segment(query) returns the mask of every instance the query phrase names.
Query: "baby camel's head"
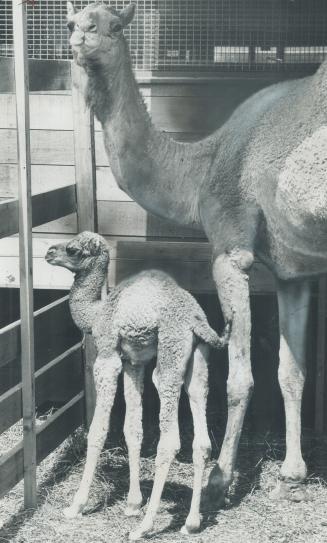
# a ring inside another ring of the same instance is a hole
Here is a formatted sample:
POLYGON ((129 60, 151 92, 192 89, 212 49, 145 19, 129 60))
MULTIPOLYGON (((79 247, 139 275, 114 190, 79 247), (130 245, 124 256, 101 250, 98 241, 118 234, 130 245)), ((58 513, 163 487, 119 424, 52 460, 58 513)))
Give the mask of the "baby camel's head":
POLYGON ((65 267, 74 273, 81 271, 88 271, 92 269, 96 263, 101 265, 104 269, 107 268, 109 260, 109 253, 107 245, 104 239, 99 235, 95 233, 84 231, 68 242, 55 245, 50 247, 47 252, 45 258, 48 263, 53 265, 65 267))
POLYGON ((90 61, 93 63, 104 63, 112 68, 119 62, 120 52, 120 45, 123 40, 123 29, 132 21, 135 10, 135 5, 131 4, 119 12, 112 7, 106 5, 99 1, 86 6, 83 10, 76 12, 71 2, 67 2, 67 25, 71 33, 70 42, 73 51, 74 57, 78 64, 84 65, 90 61))

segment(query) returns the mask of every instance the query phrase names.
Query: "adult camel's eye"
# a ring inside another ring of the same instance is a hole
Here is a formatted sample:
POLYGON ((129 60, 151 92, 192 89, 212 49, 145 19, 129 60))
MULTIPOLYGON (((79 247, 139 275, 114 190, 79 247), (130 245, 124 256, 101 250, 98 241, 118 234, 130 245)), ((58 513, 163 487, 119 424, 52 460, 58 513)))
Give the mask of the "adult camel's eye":
POLYGON ((117 33, 121 31, 123 27, 122 28, 122 24, 118 23, 117 23, 111 28, 113 29, 111 29, 113 33, 117 33))

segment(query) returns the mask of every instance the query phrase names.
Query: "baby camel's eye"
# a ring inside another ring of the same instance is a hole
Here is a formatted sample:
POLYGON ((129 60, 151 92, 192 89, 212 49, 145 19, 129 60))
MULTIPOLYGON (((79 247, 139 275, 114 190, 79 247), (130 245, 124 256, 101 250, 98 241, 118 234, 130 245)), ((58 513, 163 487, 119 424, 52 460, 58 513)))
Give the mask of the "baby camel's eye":
POLYGON ((67 23, 67 27, 71 33, 73 32, 75 27, 75 23, 71 21, 67 23))
POLYGON ((69 244, 66 248, 66 252, 68 256, 74 256, 80 253, 80 249, 78 247, 74 246, 69 246, 69 244))

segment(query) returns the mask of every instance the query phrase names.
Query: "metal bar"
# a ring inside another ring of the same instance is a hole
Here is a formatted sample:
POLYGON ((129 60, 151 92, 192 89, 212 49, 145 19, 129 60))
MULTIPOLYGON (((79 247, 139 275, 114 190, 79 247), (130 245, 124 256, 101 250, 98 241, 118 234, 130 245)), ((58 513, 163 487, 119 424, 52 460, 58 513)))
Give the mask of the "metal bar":
POLYGON ((29 80, 27 50, 27 28, 26 5, 19 0, 13 0, 13 20, 16 98, 19 175, 19 237, 20 259, 20 301, 21 323, 22 383, 24 443, 24 502, 25 508, 35 508, 37 503, 36 492, 36 438, 35 417, 34 336, 33 307, 32 228, 31 179, 30 143, 29 130, 29 80))

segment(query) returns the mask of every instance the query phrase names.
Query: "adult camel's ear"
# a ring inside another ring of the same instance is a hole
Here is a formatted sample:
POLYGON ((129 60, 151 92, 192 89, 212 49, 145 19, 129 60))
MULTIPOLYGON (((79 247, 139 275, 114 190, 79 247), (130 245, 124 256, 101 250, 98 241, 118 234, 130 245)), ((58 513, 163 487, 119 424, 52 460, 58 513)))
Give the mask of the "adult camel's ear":
POLYGON ((136 5, 134 4, 130 4, 120 12, 120 18, 122 22, 123 27, 124 27, 128 26, 131 22, 134 16, 135 12, 136 5))
POLYGON ((75 9, 72 3, 71 2, 67 2, 67 19, 69 19, 73 17, 75 13, 75 9))

